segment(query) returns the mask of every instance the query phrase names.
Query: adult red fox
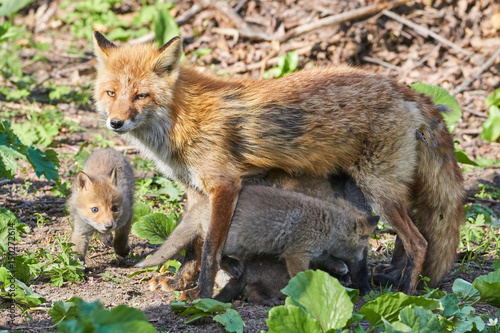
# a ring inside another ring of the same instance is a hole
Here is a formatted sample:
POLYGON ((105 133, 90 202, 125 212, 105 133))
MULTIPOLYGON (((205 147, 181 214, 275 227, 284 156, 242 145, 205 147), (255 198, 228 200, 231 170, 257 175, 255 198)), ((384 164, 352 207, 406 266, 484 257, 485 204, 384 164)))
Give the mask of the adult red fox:
POLYGON ((116 46, 96 31, 94 37, 98 66, 94 92, 97 109, 106 119, 107 127, 117 133, 125 134, 154 161, 161 172, 208 196, 211 212, 210 225, 204 244, 198 290, 191 293, 192 297, 211 297, 220 254, 244 178, 275 168, 291 174, 305 174, 318 177, 344 172, 354 179, 375 211, 395 229, 401 242, 393 268, 387 271, 407 294, 414 292, 419 272, 429 277, 434 286, 453 264, 459 236, 459 226, 463 219, 463 179, 454 154, 452 139, 440 114, 430 99, 389 78, 345 66, 301 71, 276 80, 219 77, 179 64, 183 45, 177 36, 158 49, 151 44, 116 46))

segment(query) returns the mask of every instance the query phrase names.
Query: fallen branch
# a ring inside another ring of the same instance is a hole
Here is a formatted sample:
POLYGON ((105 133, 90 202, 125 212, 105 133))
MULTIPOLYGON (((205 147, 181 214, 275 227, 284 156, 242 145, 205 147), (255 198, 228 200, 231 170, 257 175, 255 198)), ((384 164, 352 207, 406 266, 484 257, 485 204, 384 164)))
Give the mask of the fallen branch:
POLYGON ((220 12, 233 22, 233 23, 237 29, 248 30, 249 30, 248 26, 244 19, 239 16, 235 11, 226 1, 220 0, 215 0, 217 1, 212 1, 211 6, 218 10, 220 12))
POLYGON ((293 30, 289 31, 285 36, 280 39, 281 42, 284 42, 290 39, 311 31, 330 25, 337 24, 375 14, 389 7, 394 8, 399 6, 409 1, 410 0, 399 0, 392 2, 387 2, 371 5, 328 17, 306 24, 299 26, 293 30))
POLYGON ((500 56, 500 47, 480 68, 472 77, 465 81, 461 84, 455 89, 452 92, 453 95, 459 93, 460 93, 467 89, 481 74, 487 70, 493 65, 495 60, 500 56))
POLYGON ((241 30, 230 28, 219 28, 213 27, 211 31, 218 34, 233 36, 236 42, 240 36, 245 38, 259 40, 270 41, 278 39, 276 35, 269 35, 264 33, 248 30, 241 30))
POLYGON ((429 36, 445 45, 446 45, 466 55, 466 56, 473 57, 474 53, 466 50, 453 43, 437 34, 426 28, 421 26, 390 11, 384 10, 382 14, 399 22, 411 28, 418 34, 425 38, 429 36))
POLYGON ((363 58, 362 56, 362 60, 380 65, 397 71, 401 71, 403 69, 399 67, 386 62, 379 59, 373 58, 368 56, 364 56, 363 58))

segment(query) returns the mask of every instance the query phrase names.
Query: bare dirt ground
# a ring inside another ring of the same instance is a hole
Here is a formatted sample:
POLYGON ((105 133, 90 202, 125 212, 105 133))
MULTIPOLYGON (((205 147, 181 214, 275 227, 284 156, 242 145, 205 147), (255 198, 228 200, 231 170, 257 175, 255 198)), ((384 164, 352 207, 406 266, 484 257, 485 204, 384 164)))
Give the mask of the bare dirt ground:
MULTIPOLYGON (((172 13, 177 19, 198 4, 202 9, 180 26, 187 63, 211 69, 219 73, 260 77, 264 70, 276 65, 278 55, 294 50, 300 54, 299 67, 336 65, 347 63, 396 78, 407 85, 418 81, 441 86, 451 92, 480 70, 482 65, 500 48, 500 6, 493 1, 424 1, 410 2, 391 11, 461 47, 474 55, 467 55, 380 12, 374 14, 313 30, 281 43, 235 35, 235 31, 249 30, 267 36, 280 36, 308 23, 377 3, 371 0, 340 1, 331 0, 242 1, 241 9, 236 13, 234 9, 241 1, 230 0, 228 4, 235 16, 225 14, 220 2, 179 1, 172 13), (197 55, 195 51, 201 48, 213 49, 210 54, 197 55)), ((39 310, 29 312, 31 319, 18 312, 13 322, 0 321, 0 328, 33 332, 54 331, 47 312, 53 302, 78 296, 87 301, 100 300, 108 307, 124 304, 144 310, 151 323, 161 330, 171 332, 224 332, 218 323, 206 322, 186 326, 184 318, 170 312, 169 303, 175 299, 174 295, 145 289, 144 282, 158 273, 142 274, 127 278, 136 268, 118 266, 111 256, 112 251, 96 241, 96 246, 89 252, 87 279, 84 283, 65 283, 63 287, 53 287, 49 281, 37 280, 30 287, 48 300, 39 310), (116 280, 103 279, 104 272, 111 274, 116 280)), ((48 6, 41 8, 45 1, 34 1, 15 18, 15 24, 26 24, 34 40, 51 44, 50 51, 37 51, 47 58, 48 62, 35 62, 24 67, 23 72, 41 80, 50 80, 59 85, 74 87, 91 83, 95 62, 92 53, 92 44, 82 39, 75 39, 61 20, 69 9, 59 8, 60 1, 48 1, 48 6), (70 45, 85 55, 69 55, 66 51, 70 45), (55 12, 41 21, 45 13, 55 6, 55 12)), ((52 182, 41 181, 28 169, 19 173, 14 181, 0 180, 0 205, 10 210, 33 230, 17 246, 18 252, 50 247, 55 236, 72 232, 64 209, 65 200, 51 195, 52 182), (34 213, 40 213, 51 221, 38 228, 34 213), (25 195, 18 191, 26 179, 33 183, 25 195)), ((463 116, 453 135, 467 155, 474 160, 481 158, 500 158, 500 144, 482 141, 479 136, 482 122, 487 118, 486 96, 499 86, 500 57, 469 85, 454 94, 462 108, 463 116)), ((55 106, 68 118, 89 130, 58 136, 52 146, 59 154, 73 154, 84 141, 93 141, 92 133, 100 133, 117 142, 115 148, 127 151, 132 159, 138 152, 104 129, 102 122, 91 105, 67 104, 60 103, 55 106)), ((473 199, 478 180, 500 187, 500 165, 472 170, 465 173, 469 202, 476 202, 500 212, 500 202, 473 199)), ((266 328, 267 308, 237 300, 234 304, 246 325, 245 332, 257 332, 266 328)), ((491 272, 492 256, 486 255, 482 265, 473 264, 463 271, 459 261, 439 287, 450 292, 454 280, 459 277, 471 282, 476 276, 491 272)), ((2 110, 43 109, 43 91, 30 97, 30 103, 0 101, 2 110)), ((383 242, 373 242, 370 265, 387 262, 390 255, 383 242)), ((142 255, 155 247, 132 235, 133 254, 142 255)), ((139 4, 127 0, 113 9, 124 16, 136 10, 139 4)), ((60 174, 64 176, 74 162, 69 158, 62 160, 60 174)), ((33 58, 35 51, 26 48, 21 54, 26 64, 33 58)), ((495 308, 485 307, 478 311, 494 314, 495 308)), ((18 116, 10 122, 24 122, 23 116, 18 116)))

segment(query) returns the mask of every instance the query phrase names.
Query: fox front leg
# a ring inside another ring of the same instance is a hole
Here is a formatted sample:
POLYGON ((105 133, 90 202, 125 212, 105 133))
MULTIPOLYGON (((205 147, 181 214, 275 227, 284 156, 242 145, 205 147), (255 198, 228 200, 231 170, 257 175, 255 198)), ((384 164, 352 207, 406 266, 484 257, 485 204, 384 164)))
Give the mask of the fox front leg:
POLYGON ((212 296, 215 277, 220 261, 221 248, 224 243, 231 221, 238 198, 239 192, 241 188, 241 181, 229 183, 216 187, 209 195, 211 210, 210 224, 203 248, 200 273, 198 284, 199 295, 190 295, 190 297, 197 296, 200 298, 208 298, 212 296))

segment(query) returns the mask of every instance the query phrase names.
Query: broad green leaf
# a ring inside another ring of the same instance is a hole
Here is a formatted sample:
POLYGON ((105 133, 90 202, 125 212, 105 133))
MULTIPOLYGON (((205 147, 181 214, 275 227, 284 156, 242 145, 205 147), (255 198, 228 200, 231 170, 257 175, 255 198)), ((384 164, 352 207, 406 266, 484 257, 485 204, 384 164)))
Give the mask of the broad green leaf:
POLYGON ((500 270, 496 270, 486 275, 483 275, 478 277, 473 281, 472 286, 479 291, 482 301, 494 306, 500 308, 500 270))
POLYGON ((443 306, 444 310, 444 316, 449 317, 459 311, 458 303, 459 301, 458 297, 455 293, 451 293, 449 294, 448 294, 440 300, 443 306))
POLYGON ((454 147, 455 151, 455 155, 458 163, 466 164, 475 166, 479 166, 477 163, 471 160, 470 159, 463 150, 460 149, 456 147, 456 144, 454 147))
POLYGON ((474 331, 474 329, 481 331, 483 330, 485 326, 484 322, 480 317, 475 315, 475 309, 470 306, 464 306, 460 311, 456 313, 453 319, 453 322, 455 326, 454 333, 462 333, 474 331))
POLYGON ((244 324, 239 313, 236 310, 232 309, 228 309, 226 312, 218 315, 214 316, 213 320, 222 324, 227 332, 233 332, 242 333, 245 325, 244 324))
POLYGON ((43 174, 48 180, 52 180, 56 181, 60 179, 57 171, 59 165, 59 161, 57 157, 57 153, 53 150, 49 149, 43 152, 36 148, 28 147, 28 160, 34 168, 36 175, 40 178, 43 174))
POLYGON ((133 223, 134 223, 140 219, 142 217, 153 213, 153 211, 149 206, 144 203, 138 201, 133 204, 133 223))
POLYGON ((417 82, 409 86, 416 91, 430 96, 433 101, 435 105, 444 105, 450 110, 441 113, 451 133, 453 131, 454 127, 458 122, 462 116, 461 108, 457 101, 447 90, 443 88, 438 86, 425 84, 421 82, 417 82))
POLYGON ((481 297, 479 292, 478 290, 474 288, 472 284, 460 278, 459 278, 454 281, 452 288, 453 292, 459 297, 462 298, 462 301, 467 303, 471 303, 476 301, 481 297))
POLYGON ((411 328, 413 332, 426 333, 430 333, 447 332, 447 324, 444 318, 433 313, 431 311, 415 305, 410 305, 400 311, 399 317, 401 322, 411 328))
POLYGON ((483 129, 481 133, 481 139, 492 142, 497 141, 500 137, 500 108, 493 105, 489 107, 489 115, 487 120, 483 122, 482 127, 483 129))
POLYGON ((30 3, 34 1, 35 0, 0 0, 0 16, 8 16, 15 13, 30 3))
POLYGON ((14 278, 11 272, 5 267, 0 267, 0 298, 12 299, 20 304, 28 307, 32 307, 37 306, 45 302, 45 298, 40 295, 35 293, 25 284, 19 280, 14 278), (12 291, 12 285, 15 288, 12 291))
POLYGON ((352 315, 353 305, 344 287, 334 278, 327 273, 320 270, 306 270, 308 271, 298 273, 281 292, 289 296, 285 299, 285 305, 294 305, 299 307, 320 323, 324 330, 337 329, 343 327, 352 315))
POLYGON ((386 320, 382 317, 383 324, 384 322, 385 332, 388 333, 413 333, 412 329, 406 325, 399 321, 391 323, 386 320))
POLYGON ((173 37, 180 36, 180 30, 175 20, 169 12, 169 6, 159 6, 156 14, 153 20, 152 27, 155 34, 155 41, 158 46, 162 46, 173 38, 173 37))
POLYGON ((171 217, 161 213, 153 213, 142 217, 136 222, 132 226, 132 233, 137 236, 143 239, 147 239, 151 244, 162 244, 165 240, 171 233, 177 225, 176 221, 171 217))
POLYGON ((288 305, 284 306, 278 306, 271 309, 269 313, 269 318, 265 321, 269 329, 268 333, 287 333, 291 332, 304 333, 308 333, 325 332, 325 329, 322 329, 320 323, 301 308, 293 305, 288 305))
MULTIPOLYGON (((76 308, 73 310, 74 316, 69 316, 63 319, 57 326, 60 332, 132 332, 140 332, 151 333, 156 332, 155 328, 149 323, 146 316, 140 310, 123 305, 117 306, 110 311, 104 308, 100 302, 87 303, 77 297, 73 297, 66 303, 76 304, 76 308)), ((64 309, 59 308, 57 313, 59 318, 64 309)))
POLYGON ((76 319, 77 315, 77 304, 69 301, 64 302, 62 301, 57 301, 53 303, 51 309, 47 312, 51 317, 52 321, 55 325, 64 320, 72 320, 76 319))
POLYGON ((441 309, 442 307, 441 303, 437 300, 428 299, 422 296, 409 296, 399 292, 397 293, 385 294, 372 301, 365 304, 360 310, 360 311, 370 323, 373 328, 382 324, 382 316, 390 322, 396 321, 401 310, 411 304, 422 307, 429 310, 441 309))
POLYGON ((485 100, 485 104, 488 106, 486 107, 495 106, 500 106, 500 88, 496 88, 498 89, 495 89, 493 93, 491 93, 485 100))

